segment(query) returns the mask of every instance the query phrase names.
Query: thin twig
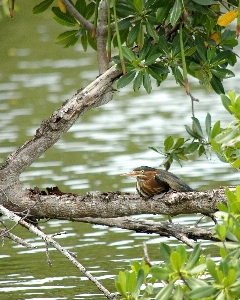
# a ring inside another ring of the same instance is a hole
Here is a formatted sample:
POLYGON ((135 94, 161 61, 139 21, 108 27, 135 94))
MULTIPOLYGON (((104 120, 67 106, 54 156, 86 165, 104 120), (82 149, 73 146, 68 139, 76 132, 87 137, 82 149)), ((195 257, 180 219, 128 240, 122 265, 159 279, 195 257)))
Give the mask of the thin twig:
POLYGON ((49 253, 49 243, 48 245, 47 241, 45 241, 46 252, 47 262, 50 267, 52 267, 52 265, 49 253))
POLYGON ((143 248, 144 256, 145 263, 151 267, 152 267, 152 263, 150 261, 147 248, 146 242, 144 240, 143 244, 143 248))
POLYGON ((188 240, 187 236, 181 233, 176 232, 175 236, 174 234, 173 236, 184 243, 185 244, 192 248, 196 247, 195 246, 195 243, 189 239, 188 240))
MULTIPOLYGON (((37 247, 25 241, 21 238, 3 229, 0 229, 2 239, 2 243, 4 241, 4 237, 6 237, 21 245, 26 247, 30 249, 36 249, 37 247)), ((3 247, 3 244, 2 245, 3 247)))
POLYGON ((30 224, 23 220, 18 216, 1 205, 0 206, 0 211, 6 216, 10 219, 26 228, 31 232, 42 238, 45 242, 46 244, 51 245, 61 253, 67 258, 69 259, 71 263, 75 265, 88 279, 94 283, 101 292, 105 295, 107 299, 112 299, 116 300, 116 295, 111 293, 93 276, 92 276, 90 272, 86 270, 86 268, 79 262, 65 249, 58 243, 54 240, 53 240, 51 236, 48 236, 40 230, 35 226, 31 224, 30 224))
POLYGON ((62 2, 65 6, 68 11, 83 27, 87 29, 87 31, 92 32, 93 28, 93 24, 84 18, 75 8, 68 0, 62 0, 62 2))

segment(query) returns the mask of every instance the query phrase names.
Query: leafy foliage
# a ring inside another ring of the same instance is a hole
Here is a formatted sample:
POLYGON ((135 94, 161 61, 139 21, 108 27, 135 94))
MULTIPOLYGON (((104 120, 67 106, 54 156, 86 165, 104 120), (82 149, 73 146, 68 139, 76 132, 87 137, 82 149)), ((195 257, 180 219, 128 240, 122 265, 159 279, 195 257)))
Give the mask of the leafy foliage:
POLYGON ((202 252, 200 243, 198 243, 189 256, 185 246, 179 245, 174 250, 164 243, 160 243, 159 249, 162 263, 154 265, 150 268, 143 260, 141 263, 135 261, 131 262, 131 271, 120 271, 118 276, 115 279, 116 287, 118 291, 124 299, 194 299, 239 299, 240 295, 240 234, 239 230, 240 224, 240 186, 238 186, 235 193, 226 188, 226 195, 228 199, 228 207, 219 202, 220 215, 222 216, 222 224, 215 225, 215 235, 220 241, 215 244, 219 246, 221 259, 218 264, 208 256, 205 256, 202 252))
MULTIPOLYGON (((234 32, 226 28, 227 24, 237 16, 238 0, 226 1, 229 12, 219 19, 219 12, 221 8, 221 2, 210 0, 199 1, 183 0, 171 0, 167 1, 159 0, 149 0, 145 1, 139 0, 132 1, 126 0, 108 0, 107 3, 109 12, 108 17, 108 54, 112 53, 109 46, 118 47, 120 57, 116 55, 113 59, 123 71, 131 73, 125 78, 121 78, 118 83, 118 88, 123 87, 133 81, 133 88, 136 92, 142 85, 149 94, 152 89, 152 78, 156 81, 158 86, 172 73, 178 83, 186 85, 188 74, 197 78, 208 90, 212 89, 219 94, 224 93, 222 81, 235 75, 228 69, 229 65, 234 66, 236 62, 236 55, 232 49, 238 44, 234 32), (181 26, 181 34, 178 33, 181 26)), ((75 20, 68 12, 64 13, 64 8, 60 0, 57 7, 53 7, 54 20, 64 26, 76 27, 76 29, 59 35, 55 42, 66 47, 73 46, 79 39, 85 52, 90 44, 96 51, 96 30, 98 22, 99 1, 77 0, 73 6, 85 19, 94 23, 92 34, 86 31, 85 27, 75 20)), ((33 8, 34 13, 44 12, 52 4, 53 0, 45 0, 33 8)), ((189 88, 185 86, 187 93, 189 88)))
POLYGON ((205 119, 205 129, 204 131, 198 118, 192 116, 192 126, 185 125, 185 129, 192 140, 180 137, 175 142, 172 136, 167 137, 164 142, 164 148, 159 149, 156 147, 149 147, 149 148, 166 157, 162 163, 168 170, 173 161, 178 162, 181 166, 181 162, 193 157, 191 156, 197 153, 199 157, 203 154, 207 155, 213 150, 222 162, 229 163, 236 169, 240 169, 240 96, 237 97, 235 91, 228 92, 228 96, 223 94, 221 96, 222 103, 225 108, 234 118, 225 128, 221 128, 220 121, 218 121, 212 125, 211 120, 211 116, 208 112, 205 119))

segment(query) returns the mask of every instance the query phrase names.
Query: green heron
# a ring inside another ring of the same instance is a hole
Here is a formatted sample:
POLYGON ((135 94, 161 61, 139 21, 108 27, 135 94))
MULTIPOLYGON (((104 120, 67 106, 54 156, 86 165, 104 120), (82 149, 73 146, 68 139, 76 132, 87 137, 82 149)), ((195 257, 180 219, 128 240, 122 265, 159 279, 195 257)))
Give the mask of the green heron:
POLYGON ((121 175, 124 176, 129 176, 137 178, 136 187, 137 191, 139 195, 145 198, 148 198, 158 194, 166 192, 170 190, 174 190, 178 192, 189 192, 194 190, 189 187, 185 182, 178 177, 172 173, 164 170, 152 168, 147 166, 143 166, 136 168, 131 172, 121 175))

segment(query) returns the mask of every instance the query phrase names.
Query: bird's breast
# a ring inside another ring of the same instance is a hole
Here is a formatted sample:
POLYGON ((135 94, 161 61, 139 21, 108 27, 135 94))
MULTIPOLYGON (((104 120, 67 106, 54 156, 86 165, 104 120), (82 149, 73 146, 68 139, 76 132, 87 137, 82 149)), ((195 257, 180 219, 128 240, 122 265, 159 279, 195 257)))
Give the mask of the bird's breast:
POLYGON ((158 183, 153 176, 151 179, 143 181, 137 181, 136 188, 139 195, 143 197, 148 198, 154 195, 169 191, 169 187, 166 183, 162 182, 162 184, 158 183))

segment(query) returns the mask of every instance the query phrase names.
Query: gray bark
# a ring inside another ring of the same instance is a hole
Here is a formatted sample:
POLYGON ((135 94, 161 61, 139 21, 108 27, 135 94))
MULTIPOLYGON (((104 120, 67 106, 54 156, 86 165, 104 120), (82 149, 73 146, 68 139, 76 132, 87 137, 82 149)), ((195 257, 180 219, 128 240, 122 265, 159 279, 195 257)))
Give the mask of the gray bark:
POLYGON ((78 92, 69 99, 64 102, 62 106, 53 113, 48 120, 44 120, 41 125, 36 131, 36 133, 32 139, 28 141, 21 147, 7 157, 6 161, 0 168, 0 203, 5 205, 7 207, 14 207, 13 211, 20 211, 25 210, 35 204, 32 202, 31 193, 23 189, 19 180, 20 174, 29 166, 48 149, 58 141, 64 133, 68 131, 69 129, 80 116, 90 109, 105 104, 107 99, 109 102, 110 98, 103 97, 111 88, 114 81, 120 77, 122 73, 113 66, 84 89, 78 92))

